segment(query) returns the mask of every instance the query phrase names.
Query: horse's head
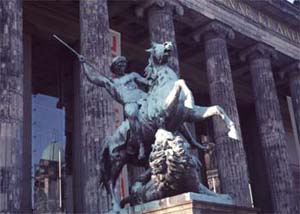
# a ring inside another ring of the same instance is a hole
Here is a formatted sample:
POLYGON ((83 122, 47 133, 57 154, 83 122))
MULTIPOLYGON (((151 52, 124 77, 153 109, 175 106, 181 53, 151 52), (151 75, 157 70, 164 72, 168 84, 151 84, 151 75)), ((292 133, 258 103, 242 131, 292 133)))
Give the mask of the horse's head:
POLYGON ((159 65, 163 65, 167 63, 170 56, 171 52, 173 48, 173 46, 171 42, 166 42, 162 44, 157 43, 153 42, 151 44, 151 48, 150 48, 145 51, 150 52, 151 56, 151 58, 154 64, 159 65))

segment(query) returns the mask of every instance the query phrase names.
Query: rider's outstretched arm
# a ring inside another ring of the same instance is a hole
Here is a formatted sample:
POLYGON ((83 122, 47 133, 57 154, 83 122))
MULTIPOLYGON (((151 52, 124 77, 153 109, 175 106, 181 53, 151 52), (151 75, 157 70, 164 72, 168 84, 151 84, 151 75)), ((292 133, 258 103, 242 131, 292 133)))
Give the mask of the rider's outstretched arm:
POLYGON ((81 62, 81 66, 83 67, 83 70, 89 81, 101 87, 104 87, 108 89, 108 88, 112 88, 113 84, 113 81, 106 77, 98 73, 96 75, 96 69, 91 65, 85 62, 81 62))

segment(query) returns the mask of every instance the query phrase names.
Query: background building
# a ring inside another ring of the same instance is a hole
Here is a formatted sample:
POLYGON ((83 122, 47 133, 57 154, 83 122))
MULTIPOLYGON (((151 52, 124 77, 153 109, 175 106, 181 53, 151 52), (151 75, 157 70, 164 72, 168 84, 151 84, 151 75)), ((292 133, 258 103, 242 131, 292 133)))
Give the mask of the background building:
POLYGON ((62 160, 64 160, 63 153, 59 147, 59 143, 54 141, 49 144, 43 152, 42 156, 38 164, 34 165, 34 188, 33 199, 35 203, 34 206, 34 212, 39 213, 60 212, 64 211, 64 201, 62 197, 64 194, 62 187, 64 186, 63 183, 65 179, 64 166, 62 160))
MULTIPOLYGON (((37 202, 32 195, 32 168, 35 158, 35 150, 34 137, 34 125, 36 112, 31 110, 36 96, 47 96, 55 100, 56 107, 63 110, 58 121, 62 121, 57 133, 63 133, 63 143, 65 140, 65 186, 63 211, 75 212, 102 213, 109 210, 110 200, 98 186, 99 168, 99 151, 102 139, 111 133, 122 119, 121 108, 115 104, 105 91, 89 83, 80 70, 77 60, 72 54, 53 39, 52 35, 57 34, 97 65, 101 74, 109 76, 110 57, 121 53, 129 59, 129 70, 143 73, 148 55, 144 50, 148 48, 151 41, 159 42, 172 41, 176 46, 170 64, 187 83, 192 90, 197 103, 201 105, 210 105, 219 104, 227 111, 242 132, 243 141, 239 142, 227 139, 222 122, 218 119, 210 120, 195 125, 195 134, 199 140, 207 136, 216 145, 212 155, 198 154, 207 164, 208 173, 203 169, 203 182, 210 185, 213 178, 218 177, 220 192, 232 194, 238 206, 254 206, 266 213, 295 214, 300 200, 300 146, 299 142, 300 128, 300 11, 299 4, 281 0, 252 1, 248 0, 134 0, 130 1, 102 0, 80 1, 76 0, 36 1, 9 0, 0 2, 0 212, 31 212, 37 202), (253 189, 251 196, 249 186, 253 189)), ((121 197, 128 194, 127 186, 137 172, 129 168, 123 172, 119 190, 121 197)), ((35 172, 37 183, 45 183, 45 175, 40 170, 35 172), (40 175, 44 176, 40 181, 40 175)), ((48 170, 43 159, 38 163, 39 169, 48 170)), ((50 116, 50 112, 38 115, 39 121, 50 116)), ((49 129, 45 135, 53 137, 53 130, 49 129)), ((45 105, 55 109, 51 103, 43 101, 45 105)), ((52 167, 56 171, 57 160, 52 167)))

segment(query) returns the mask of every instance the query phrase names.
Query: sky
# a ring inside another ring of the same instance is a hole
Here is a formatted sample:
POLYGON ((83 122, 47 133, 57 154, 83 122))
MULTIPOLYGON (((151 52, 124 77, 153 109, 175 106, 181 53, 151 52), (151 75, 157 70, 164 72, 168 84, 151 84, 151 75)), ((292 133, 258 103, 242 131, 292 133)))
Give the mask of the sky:
POLYGON ((32 100, 32 154, 33 152, 32 159, 32 164, 38 164, 41 157, 42 153, 49 143, 56 141, 60 143, 63 148, 65 141, 65 113, 63 109, 56 108, 56 104, 58 100, 57 98, 39 94, 37 95, 33 95, 32 100))

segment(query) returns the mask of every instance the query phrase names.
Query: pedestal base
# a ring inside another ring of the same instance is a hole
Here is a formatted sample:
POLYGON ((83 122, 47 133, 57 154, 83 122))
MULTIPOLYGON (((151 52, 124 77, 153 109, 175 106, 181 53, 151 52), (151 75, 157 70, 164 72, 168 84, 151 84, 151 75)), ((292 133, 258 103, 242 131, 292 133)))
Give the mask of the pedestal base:
POLYGON ((175 214, 257 214, 259 211, 253 208, 241 207, 233 205, 232 201, 227 200, 221 200, 214 197, 201 194, 191 193, 185 193, 183 194, 150 202, 125 209, 124 209, 119 213, 124 214, 169 214, 167 213, 175 214))

